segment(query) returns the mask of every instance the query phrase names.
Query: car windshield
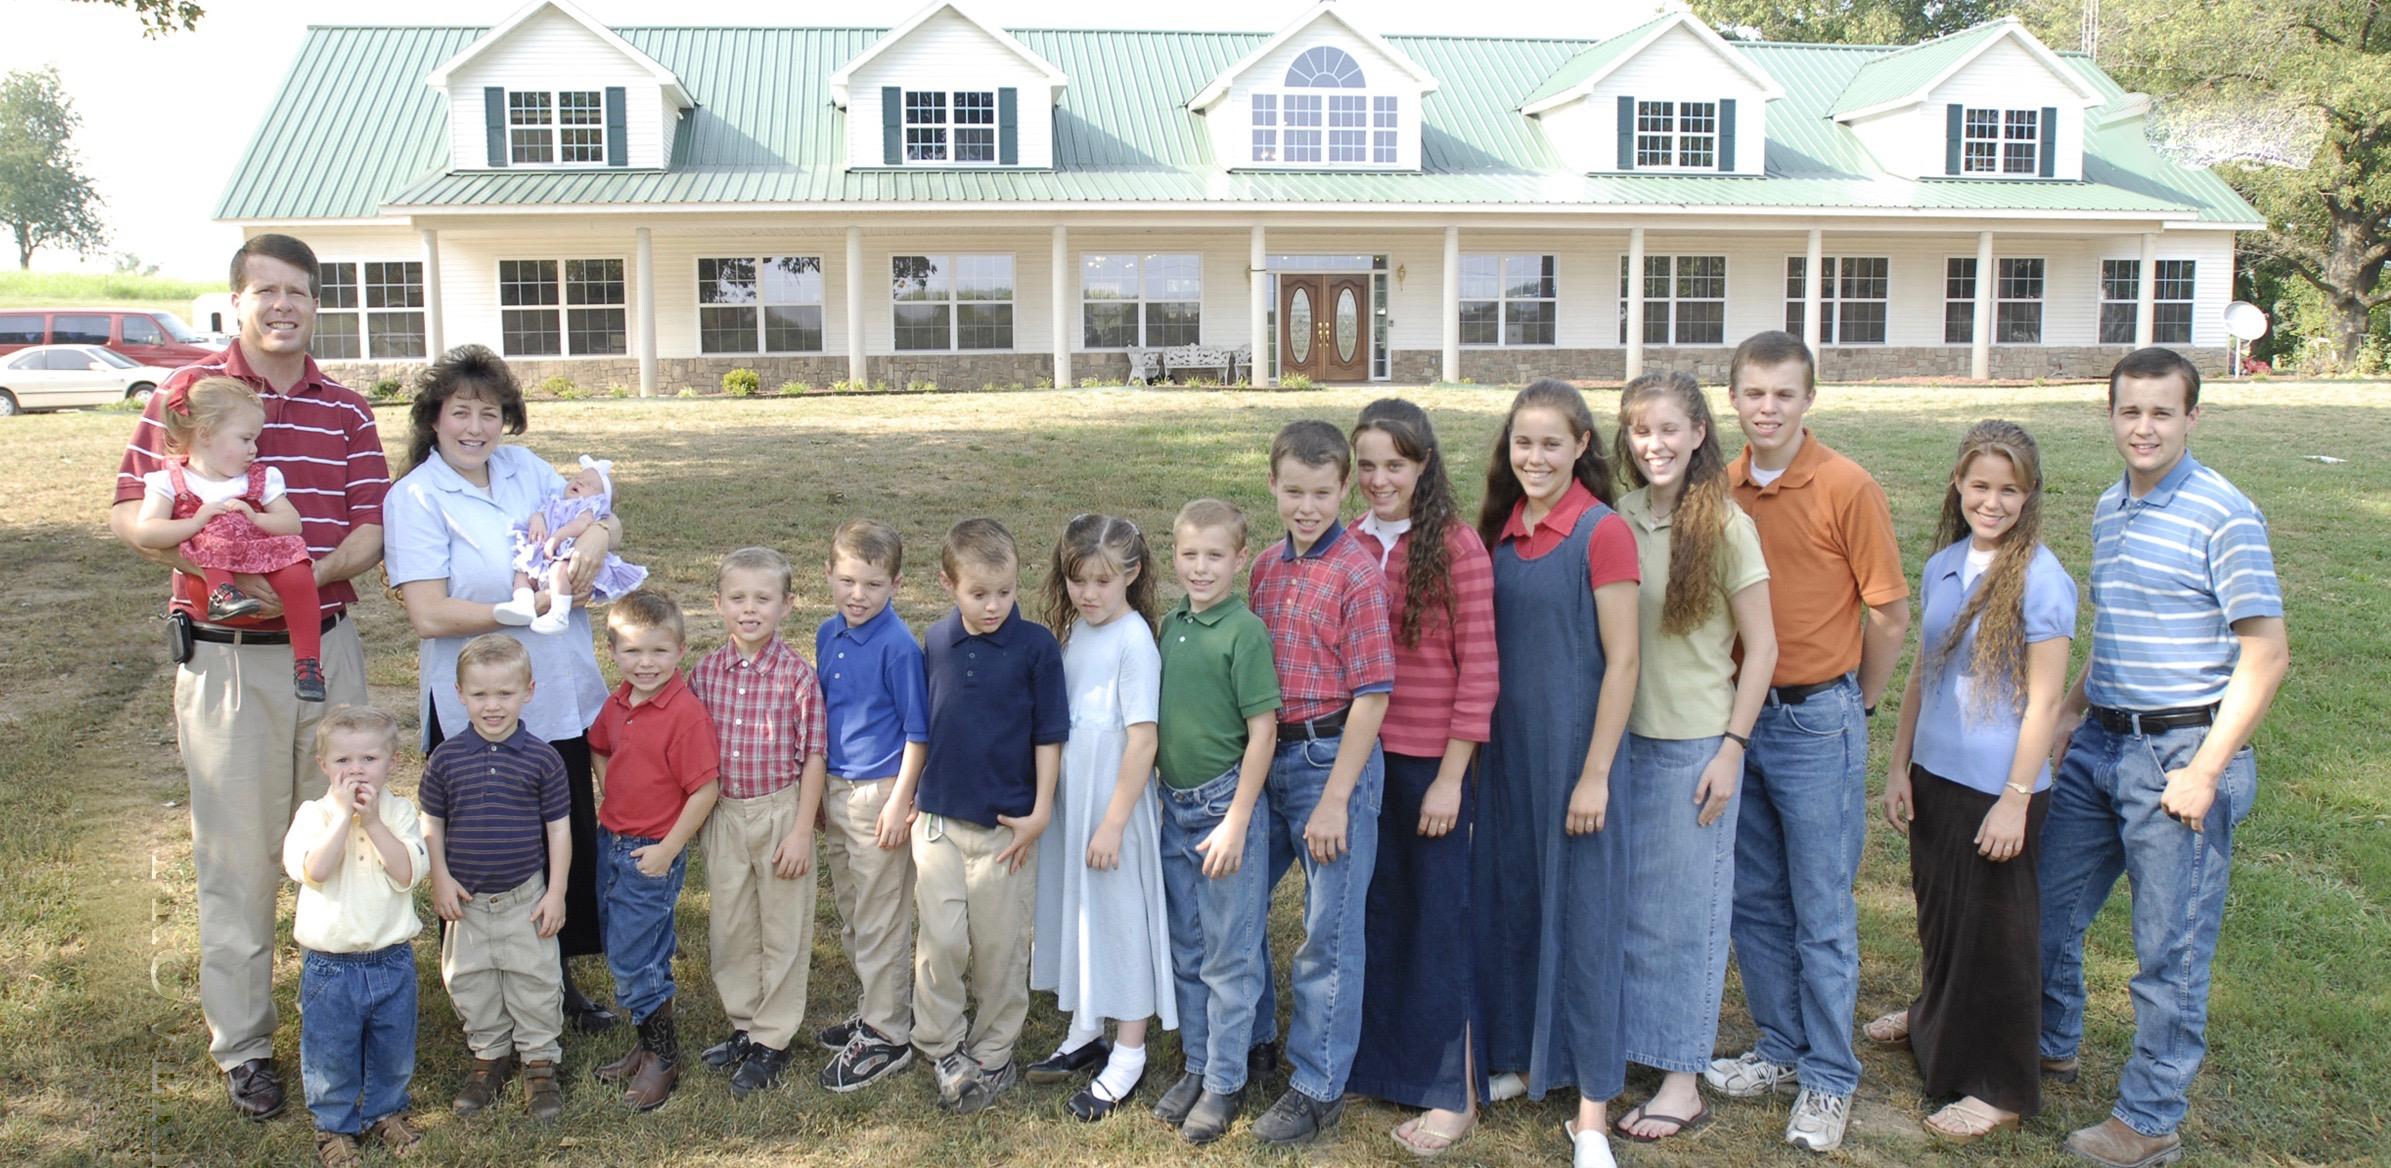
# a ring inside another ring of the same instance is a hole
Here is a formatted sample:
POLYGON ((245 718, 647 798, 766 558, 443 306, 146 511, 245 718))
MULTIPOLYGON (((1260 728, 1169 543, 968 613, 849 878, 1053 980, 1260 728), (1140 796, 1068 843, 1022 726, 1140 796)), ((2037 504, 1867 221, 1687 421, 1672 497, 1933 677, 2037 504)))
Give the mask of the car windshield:
POLYGON ((114 367, 127 369, 139 367, 139 363, 108 349, 96 347, 85 347, 76 351, 90 355, 114 367))
POLYGON ((204 343, 205 337, 194 330, 172 312, 159 311, 152 315, 176 341, 188 344, 204 343))

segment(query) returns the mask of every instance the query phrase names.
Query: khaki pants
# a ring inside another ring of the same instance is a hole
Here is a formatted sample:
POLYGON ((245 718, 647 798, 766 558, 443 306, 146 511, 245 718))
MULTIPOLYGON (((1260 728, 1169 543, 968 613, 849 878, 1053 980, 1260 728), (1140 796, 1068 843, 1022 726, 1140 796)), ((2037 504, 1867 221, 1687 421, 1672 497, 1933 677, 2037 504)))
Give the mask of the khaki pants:
POLYGON ((291 649, 288 644, 245 645, 199 642, 177 673, 174 702, 179 747, 189 783, 201 958, 199 972, 201 1008, 210 1032, 210 1056, 223 1070, 272 1054, 277 1017, 271 991, 278 893, 286 878, 280 863, 281 843, 297 806, 323 793, 327 784, 314 760, 314 731, 324 713, 339 706, 367 704, 362 647, 353 621, 343 620, 321 639, 329 701, 301 703, 293 693, 291 649))
POLYGON ((461 918, 446 928, 441 947, 440 973, 465 1029, 468 1045, 475 1059, 498 1060, 514 1052, 526 1060, 556 1061, 561 1058, 562 984, 557 937, 539 937, 531 915, 548 887, 544 873, 504 892, 479 894, 461 904, 461 918))
POLYGON ((774 873, 773 856, 780 842, 797 826, 799 789, 794 785, 773 794, 750 799, 720 799, 702 830, 711 905, 709 937, 713 979, 731 1027, 746 1031, 754 1042, 778 1050, 790 1050, 803 1023, 806 1009, 816 896, 813 874, 789 881, 774 873))
POLYGON ((876 843, 876 821, 895 786, 895 779, 852 781, 829 778, 824 800, 826 827, 821 846, 823 865, 828 869, 841 922, 841 942, 855 967, 861 988, 857 1012, 865 1022, 897 1046, 911 1042, 913 1015, 913 917, 915 872, 911 847, 883 851, 876 843))
POLYGON ((914 1045, 935 1058, 959 1047, 985 1068, 994 1070, 1010 1060, 1029 1005, 1028 969, 1036 887, 1036 853, 1016 872, 1007 872, 996 856, 1014 841, 1012 828, 981 826, 925 813, 916 820, 913 842, 920 935, 916 953, 914 1045), (978 1007, 966 1044, 964 1017, 967 970, 970 992, 978 1007))

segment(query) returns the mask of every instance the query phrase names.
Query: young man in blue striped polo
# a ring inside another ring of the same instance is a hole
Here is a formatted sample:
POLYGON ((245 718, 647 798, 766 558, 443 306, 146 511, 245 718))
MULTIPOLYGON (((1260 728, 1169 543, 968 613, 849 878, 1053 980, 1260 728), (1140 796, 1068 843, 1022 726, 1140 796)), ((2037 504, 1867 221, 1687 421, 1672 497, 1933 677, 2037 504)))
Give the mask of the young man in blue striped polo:
POLYGON ((2132 934, 2139 968, 2131 983, 2137 1032, 2109 1119, 2070 1134, 2065 1145, 2076 1157, 2112 1168, 2144 1168, 2177 1160, 2190 1086, 2203 1058, 2210 973, 2226 898, 2233 830, 2252 808, 2256 784, 2255 756, 2248 745, 2289 667, 2284 612, 2263 515, 2231 482, 2191 457, 2187 443, 2200 418, 2198 370, 2178 352, 2152 346, 2127 355, 2110 375, 2109 418, 2126 473, 2096 503, 2091 577, 2094 624, 2089 661, 2063 709, 2039 873, 2044 987, 2040 1052, 2046 1074, 2073 1079, 2083 1027, 2082 937, 2123 872, 2132 878, 2132 934))

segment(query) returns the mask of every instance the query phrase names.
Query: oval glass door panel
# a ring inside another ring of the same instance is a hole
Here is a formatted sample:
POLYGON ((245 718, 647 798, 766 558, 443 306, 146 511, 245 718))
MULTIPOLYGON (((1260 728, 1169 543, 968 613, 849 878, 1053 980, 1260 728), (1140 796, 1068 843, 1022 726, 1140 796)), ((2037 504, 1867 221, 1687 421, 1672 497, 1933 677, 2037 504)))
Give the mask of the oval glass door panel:
POLYGON ((1360 314, 1355 290, 1350 286, 1340 289, 1335 307, 1334 325, 1337 359, 1340 364, 1351 364, 1354 360, 1358 343, 1360 314))
POLYGON ((1313 309, 1308 288, 1298 287, 1292 290, 1289 307, 1289 341, 1291 362, 1300 365, 1309 361, 1313 342, 1313 309))

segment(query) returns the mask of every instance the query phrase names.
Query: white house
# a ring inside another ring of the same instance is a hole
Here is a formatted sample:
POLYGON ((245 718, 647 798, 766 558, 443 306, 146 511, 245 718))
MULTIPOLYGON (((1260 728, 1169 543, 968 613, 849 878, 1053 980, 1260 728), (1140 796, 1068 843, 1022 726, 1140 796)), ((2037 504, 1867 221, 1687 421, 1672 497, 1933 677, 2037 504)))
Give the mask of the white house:
POLYGON ((1678 13, 1599 41, 1375 34, 1326 0, 1272 34, 998 29, 943 1, 891 29, 604 27, 562 0, 537 0, 493 28, 315 27, 221 200, 219 220, 305 237, 323 259, 317 355, 353 381, 382 375, 465 340, 498 347, 530 381, 561 371, 586 385, 707 386, 737 366, 779 381, 930 380, 949 387, 1123 377, 1129 351, 1189 344, 1260 349, 1260 373, 1337 380, 1616 378, 1662 362, 1718 378, 1735 341, 1785 327, 1812 341, 1830 378, 2096 374, 2137 343, 2165 343, 2221 366, 2236 232, 2263 224, 2215 175, 2161 158, 2145 140, 2146 98, 2125 93, 2087 57, 2053 51, 2008 19, 1909 47, 1735 43, 1678 13))

